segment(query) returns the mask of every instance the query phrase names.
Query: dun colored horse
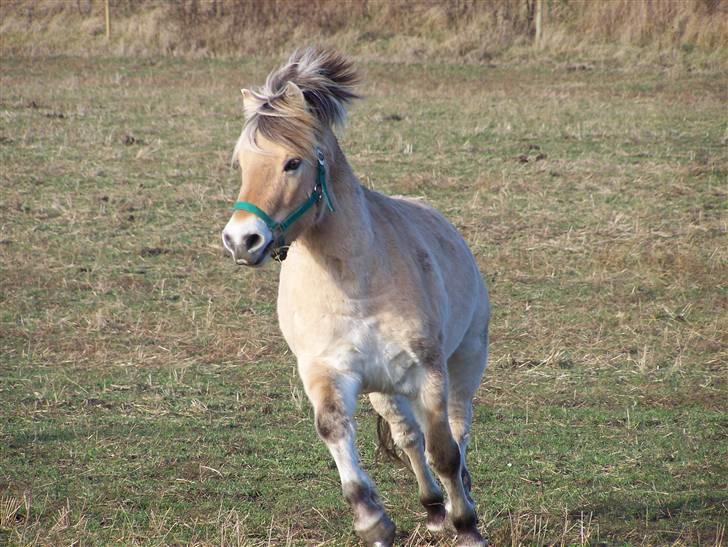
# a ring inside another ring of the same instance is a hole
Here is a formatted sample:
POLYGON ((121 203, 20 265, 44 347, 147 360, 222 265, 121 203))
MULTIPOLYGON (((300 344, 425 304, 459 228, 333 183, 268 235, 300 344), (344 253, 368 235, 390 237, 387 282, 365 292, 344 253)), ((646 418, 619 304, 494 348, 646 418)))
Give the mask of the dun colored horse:
POLYGON ((295 51, 286 64, 270 74, 261 90, 242 90, 246 123, 233 154, 242 171, 242 184, 233 214, 221 236, 236 265, 259 266, 272 256, 282 261, 277 308, 280 328, 297 361, 299 374, 315 412, 315 428, 336 462, 344 496, 353 510, 355 531, 367 545, 392 545, 395 527, 379 500, 374 485, 361 466, 355 443, 354 408, 360 393, 367 393, 376 412, 386 420, 393 443, 407 456, 418 483, 420 500, 426 510, 428 530, 442 530, 448 519, 456 529, 458 545, 483 545, 470 492, 471 482, 465 459, 472 414, 472 400, 487 364, 489 303, 487 291, 471 251, 457 231, 443 216, 422 202, 401 197, 388 197, 363 187, 355 176, 333 132, 343 121, 359 77, 348 59, 332 51, 307 49, 295 51), (444 487, 445 495, 432 474, 431 465, 444 487))

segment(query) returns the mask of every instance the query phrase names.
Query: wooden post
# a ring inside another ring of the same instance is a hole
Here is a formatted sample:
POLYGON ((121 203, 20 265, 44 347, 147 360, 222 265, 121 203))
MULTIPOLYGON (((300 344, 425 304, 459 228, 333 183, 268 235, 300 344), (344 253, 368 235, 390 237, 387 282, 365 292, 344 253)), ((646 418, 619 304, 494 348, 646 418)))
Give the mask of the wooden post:
POLYGON ((537 47, 540 47, 542 39, 543 8, 543 0, 535 0, 536 4, 535 6, 536 10, 535 17, 535 42, 537 47))
POLYGON ((107 41, 110 40, 110 15, 109 0, 105 0, 105 23, 106 35, 107 41))

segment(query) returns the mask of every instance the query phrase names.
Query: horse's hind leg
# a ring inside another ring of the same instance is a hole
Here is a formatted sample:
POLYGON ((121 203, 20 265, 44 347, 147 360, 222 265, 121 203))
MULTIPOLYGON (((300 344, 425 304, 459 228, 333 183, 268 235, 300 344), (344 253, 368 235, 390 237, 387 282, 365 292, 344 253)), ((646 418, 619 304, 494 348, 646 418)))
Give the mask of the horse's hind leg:
POLYGON ((334 458, 340 476, 343 494, 354 512, 354 528, 366 545, 384 547, 392 545, 395 531, 395 527, 379 501, 374 487, 369 477, 361 467, 355 441, 355 431, 353 415, 360 386, 349 377, 339 375, 324 364, 315 364, 311 366, 302 366, 299 362, 299 368, 306 392, 314 408, 316 430, 334 458))
POLYGON ((472 400, 478 388, 487 363, 488 343, 488 323, 487 317, 474 322, 456 351, 448 360, 449 383, 448 388, 448 413, 450 426, 454 437, 459 446, 462 460, 462 477, 466 492, 471 501, 470 493, 471 489, 471 477, 466 464, 466 455, 472 418, 472 400))
POLYGON ((395 445, 405 453, 409 460, 417 481, 420 501, 427 511, 427 528, 431 531, 441 531, 444 527, 446 515, 442 491, 433 476, 426 461, 424 449, 424 438, 410 407, 408 400, 404 397, 372 392, 369 397, 373 407, 389 424, 395 445))
POLYGON ((439 351, 432 348, 425 355, 424 363, 425 369, 425 377, 417 403, 416 412, 423 417, 427 459, 436 471, 446 490, 450 507, 450 516, 457 533, 457 546, 483 546, 484 542, 477 528, 478 521, 474 506, 466 493, 462 478, 462 461, 460 448, 453 436, 448 419, 447 388, 447 364, 439 351))

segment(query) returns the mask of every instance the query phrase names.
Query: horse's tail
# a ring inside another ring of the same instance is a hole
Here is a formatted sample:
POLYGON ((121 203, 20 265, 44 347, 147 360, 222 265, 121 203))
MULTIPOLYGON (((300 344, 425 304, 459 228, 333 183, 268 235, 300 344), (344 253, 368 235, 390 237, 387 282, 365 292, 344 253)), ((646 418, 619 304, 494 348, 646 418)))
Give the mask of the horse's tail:
POLYGON ((377 455, 384 456, 392 461, 400 464, 411 469, 411 465, 408 458, 402 455, 398 449, 393 439, 389 423, 379 414, 377 417, 377 439, 378 437, 377 455))

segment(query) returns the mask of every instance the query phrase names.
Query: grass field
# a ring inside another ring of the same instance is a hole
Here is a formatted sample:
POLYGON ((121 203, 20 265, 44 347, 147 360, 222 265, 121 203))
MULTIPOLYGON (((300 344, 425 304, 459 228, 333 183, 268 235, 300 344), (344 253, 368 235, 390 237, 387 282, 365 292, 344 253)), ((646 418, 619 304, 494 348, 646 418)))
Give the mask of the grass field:
MULTIPOLYGON (((470 462, 482 528, 494 545, 547 544, 725 545, 728 516, 728 215, 728 78, 725 73, 646 65, 634 70, 600 63, 483 66, 366 64, 365 100, 354 106, 341 142, 362 182, 384 192, 425 196, 464 232, 489 282, 494 310, 490 366, 477 399, 470 462)), ((4 58, 0 67, 0 544, 193 544, 206 545, 357 544, 332 461, 315 434, 311 412, 275 320, 276 265, 257 271, 237 268, 222 252, 219 236, 240 183, 228 160, 242 123, 239 87, 259 84, 276 60, 4 58)), ((438 544, 427 532, 410 473, 375 457, 374 412, 364 403, 359 411, 361 453, 406 545, 438 544)))

